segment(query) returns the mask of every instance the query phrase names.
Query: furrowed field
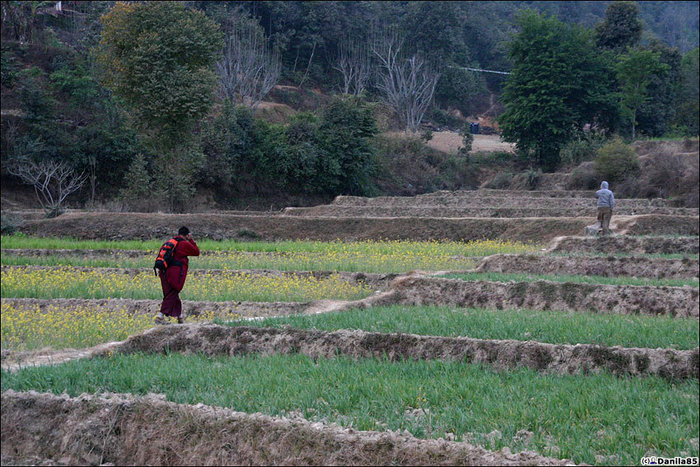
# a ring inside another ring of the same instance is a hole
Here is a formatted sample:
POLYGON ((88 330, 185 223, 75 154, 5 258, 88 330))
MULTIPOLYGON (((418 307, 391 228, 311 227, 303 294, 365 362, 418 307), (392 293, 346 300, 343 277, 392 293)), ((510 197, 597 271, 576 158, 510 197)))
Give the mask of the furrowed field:
MULTIPOLYGON (((261 427, 246 435, 264 450, 283 439, 289 453, 317 452, 318 458, 293 457, 296 462, 323 463, 330 459, 316 443, 347 443, 351 434, 330 424, 357 430, 364 458, 367 463, 410 463, 424 457, 400 458, 398 452, 422 452, 442 457, 450 445, 459 451, 445 463, 465 463, 468 456, 496 456, 492 462, 553 463, 561 459, 590 464, 638 464, 642 456, 698 456, 698 275, 697 236, 617 236, 616 252, 605 251, 605 238, 593 245, 586 238, 569 237, 566 249, 513 241, 305 241, 253 242, 200 240, 201 256, 190 259, 190 272, 182 296, 188 324, 153 325, 162 294, 151 267, 162 238, 145 241, 96 241, 16 235, 2 237, 2 357, 3 425, 16 440, 24 432, 8 420, 36 398, 55 423, 70 412, 98 426, 120 426, 121 435, 67 423, 55 436, 88 438, 105 445, 100 458, 132 463, 135 450, 158 464, 139 443, 123 441, 125 433, 139 433, 149 412, 172 402, 159 424, 186 424, 200 436, 187 450, 205 444, 212 453, 226 448, 225 432, 233 436, 246 426, 261 427), (192 409, 197 403, 245 413, 215 416, 192 409), (291 441, 285 433, 305 433, 309 422, 320 422, 324 430, 291 441), (117 417, 108 419, 79 407, 88 400, 117 417), (239 428, 218 426, 232 417, 248 417, 239 428), (367 431, 381 431, 384 441, 377 445, 367 431), (440 437, 449 444, 425 444, 440 437), (31 395, 30 390, 64 396, 31 395), (384 454, 383 442, 396 447, 384 454), (254 412, 274 416, 263 421, 254 412), (491 451, 467 451, 477 445, 491 451)), ((58 454, 48 447, 35 455, 49 460, 58 454)), ((71 459, 94 459, 76 450, 71 459)), ((225 463, 226 457, 211 457, 211 463, 225 463)), ((150 433, 151 440, 166 434, 150 433)))

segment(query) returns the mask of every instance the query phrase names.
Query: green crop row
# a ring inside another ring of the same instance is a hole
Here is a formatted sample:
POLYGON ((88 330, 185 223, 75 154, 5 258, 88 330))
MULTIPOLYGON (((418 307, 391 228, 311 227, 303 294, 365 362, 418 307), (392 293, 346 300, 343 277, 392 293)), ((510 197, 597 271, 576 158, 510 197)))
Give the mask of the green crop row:
POLYGON ((440 306, 409 306, 395 305, 313 315, 299 315, 252 320, 243 319, 227 322, 215 320, 221 324, 236 326, 286 327, 332 331, 343 329, 356 329, 373 332, 396 333, 454 337, 461 336, 484 339, 502 339, 529 340, 559 344, 575 344, 582 343, 629 347, 692 349, 699 346, 700 332, 697 320, 659 316, 636 316, 525 310, 496 310, 468 309, 440 306))
POLYGON ((348 358, 314 359, 301 355, 222 357, 177 354, 161 355, 133 354, 101 359, 80 360, 54 367, 29 367, 14 373, 2 372, 2 390, 66 392, 72 396, 106 391, 133 394, 164 393, 169 401, 190 404, 202 403, 251 413, 259 412, 278 415, 300 410, 307 419, 335 422, 361 430, 408 430, 417 437, 434 438, 451 433, 462 439, 496 449, 507 446, 514 450, 530 449, 576 462, 596 463, 596 456, 616 456, 614 464, 635 465, 643 455, 675 456, 683 452, 697 457, 699 448, 690 440, 698 434, 698 380, 693 380, 672 385, 660 378, 621 378, 604 373, 593 375, 543 375, 524 368, 501 373, 478 365, 439 361, 412 361, 390 362, 374 359, 352 360, 348 358), (528 444, 517 435, 520 430, 531 432, 532 441, 528 444))

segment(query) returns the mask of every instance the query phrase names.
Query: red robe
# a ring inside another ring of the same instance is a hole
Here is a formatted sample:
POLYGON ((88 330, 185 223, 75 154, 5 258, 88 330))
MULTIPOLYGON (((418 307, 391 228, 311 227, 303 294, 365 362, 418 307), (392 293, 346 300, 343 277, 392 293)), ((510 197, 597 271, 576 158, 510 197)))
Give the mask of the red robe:
POLYGON ((199 256, 200 251, 194 240, 190 241, 184 240, 183 237, 177 236, 178 243, 173 254, 173 258, 182 264, 169 266, 164 273, 160 270, 160 277, 164 297, 162 303, 160 311, 165 315, 176 317, 180 317, 182 309, 182 305, 179 294, 183 287, 187 276, 188 268, 188 256, 199 256))

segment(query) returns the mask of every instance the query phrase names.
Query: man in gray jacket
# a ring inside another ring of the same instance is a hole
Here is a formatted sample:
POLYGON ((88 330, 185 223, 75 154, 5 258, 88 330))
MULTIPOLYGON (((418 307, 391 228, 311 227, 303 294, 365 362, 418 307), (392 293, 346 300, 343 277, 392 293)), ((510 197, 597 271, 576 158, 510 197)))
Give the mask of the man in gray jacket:
POLYGON ((604 180, 601 184, 601 189, 596 192, 598 213, 597 219, 601 227, 603 236, 610 234, 609 225, 612 216, 612 212, 615 206, 615 201, 613 192, 608 189, 608 182, 604 180))

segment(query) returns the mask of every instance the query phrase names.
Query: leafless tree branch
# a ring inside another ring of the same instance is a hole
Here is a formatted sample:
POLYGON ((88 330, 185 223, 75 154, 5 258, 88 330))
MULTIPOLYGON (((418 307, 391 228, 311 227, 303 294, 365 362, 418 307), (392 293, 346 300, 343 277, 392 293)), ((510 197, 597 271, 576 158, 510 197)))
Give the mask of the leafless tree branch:
POLYGON ((62 212, 62 205, 67 196, 81 188, 88 177, 83 173, 78 174, 63 161, 44 160, 38 163, 30 160, 21 160, 8 167, 8 172, 18 177, 25 183, 33 186, 40 204, 48 216, 52 217, 62 212))
POLYGON ((258 25, 251 20, 238 21, 232 31, 227 37, 223 57, 217 64, 220 80, 219 94, 222 99, 229 99, 232 103, 240 102, 252 109, 256 108, 278 81, 281 73, 281 62, 277 53, 269 50, 268 42, 258 25))
POLYGON ((369 52, 366 44, 350 40, 351 39, 347 38, 339 44, 339 49, 336 64, 333 68, 339 71, 343 77, 343 84, 341 90, 344 94, 360 95, 365 89, 370 76, 371 69, 369 52))
POLYGON ((379 63, 380 70, 378 76, 377 88, 381 93, 385 102, 396 112, 406 131, 416 131, 425 113, 431 104, 440 73, 432 69, 428 63, 420 55, 416 54, 409 58, 405 58, 402 51, 404 42, 395 29, 378 35, 374 39, 372 43, 372 51, 379 63))

